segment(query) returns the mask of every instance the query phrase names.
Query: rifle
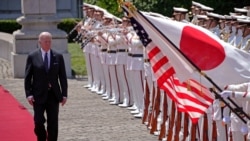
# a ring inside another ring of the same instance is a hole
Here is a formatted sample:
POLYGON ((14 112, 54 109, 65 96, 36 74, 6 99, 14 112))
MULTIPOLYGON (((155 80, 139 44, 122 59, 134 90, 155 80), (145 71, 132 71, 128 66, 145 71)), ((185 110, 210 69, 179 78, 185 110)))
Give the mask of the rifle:
POLYGON ((144 112, 142 119, 142 123, 143 125, 146 121, 147 120, 149 111, 148 112, 149 108, 150 98, 149 99, 150 95, 148 84, 146 78, 145 80, 145 84, 144 99, 144 110, 143 114, 144 112))
POLYGON ((203 141, 208 141, 208 123, 207 114, 204 114, 203 127, 203 141))
POLYGON ((185 113, 184 118, 184 128, 183 126, 184 130, 184 131, 183 135, 184 133, 183 137, 183 141, 185 141, 188 135, 188 127, 189 121, 189 117, 187 113, 185 113))
POLYGON ((167 139, 167 141, 172 141, 172 137, 173 131, 172 131, 174 126, 175 114, 175 109, 176 111, 175 107, 176 109, 174 101, 172 101, 171 116, 169 122, 169 129, 167 139))
POLYGON ((175 125, 175 130, 174 141, 179 141, 179 134, 181 127, 181 125, 182 113, 178 111, 177 114, 177 119, 175 125))
MULTIPOLYGON (((153 86, 153 90, 151 91, 153 91, 152 95, 152 99, 150 103, 148 117, 148 128, 151 127, 152 121, 153 108, 155 96, 155 86, 153 86)), ((154 83, 155 83, 155 82, 154 81, 154 83)))
POLYGON ((154 133, 157 129, 157 120, 158 116, 160 113, 160 98, 161 96, 160 89, 161 88, 157 87, 157 91, 155 96, 153 108, 153 113, 152 118, 150 134, 154 134, 154 133))
POLYGON ((192 123, 191 132, 191 141, 196 141, 196 129, 198 125, 196 124, 198 123, 193 124, 195 123, 192 123))
POLYGON ((213 119, 213 123, 212 134, 212 141, 217 141, 217 130, 216 123, 213 119))
POLYGON ((228 127, 226 123, 222 122, 222 126, 224 126, 226 135, 226 138, 227 140, 231 138, 230 137, 229 138, 230 134, 228 134, 228 127))
POLYGON ((166 122, 168 118, 168 105, 166 93, 164 91, 164 95, 163 108, 163 121, 161 125, 160 132, 159 137, 158 135, 158 140, 162 140, 166 135, 166 122))
POLYGON ((232 134, 232 132, 230 130, 229 137, 229 141, 233 141, 232 134))

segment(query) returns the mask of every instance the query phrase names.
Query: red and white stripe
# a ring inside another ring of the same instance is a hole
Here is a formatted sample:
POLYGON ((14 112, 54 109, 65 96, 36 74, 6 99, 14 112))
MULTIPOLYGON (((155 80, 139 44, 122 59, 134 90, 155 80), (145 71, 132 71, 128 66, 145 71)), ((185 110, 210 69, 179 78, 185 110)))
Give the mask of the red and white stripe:
POLYGON ((152 42, 151 41, 146 48, 153 70, 155 76, 157 81, 158 86, 165 91, 170 98, 175 102, 177 106, 179 111, 186 112, 190 115, 191 118, 194 123, 198 121, 199 117, 201 117, 212 103, 214 98, 212 94, 205 87, 201 85, 197 82, 193 80, 189 80, 188 83, 181 83, 175 76, 174 78, 175 71, 173 67, 170 63, 167 57, 163 55, 160 49, 152 42))
POLYGON ((146 48, 148 56, 150 60, 151 65, 154 73, 154 75, 157 81, 158 86, 161 87, 166 80, 174 74, 175 74, 174 68, 173 67, 170 63, 167 57, 163 55, 160 49, 152 42, 148 44, 146 48))
POLYGON ((170 98, 175 102, 177 106, 179 111, 188 113, 193 123, 196 123, 199 119, 213 102, 213 97, 211 93, 204 87, 195 81, 193 80, 189 80, 189 83, 181 83, 176 77, 172 76, 164 84, 161 88, 164 89, 170 98))

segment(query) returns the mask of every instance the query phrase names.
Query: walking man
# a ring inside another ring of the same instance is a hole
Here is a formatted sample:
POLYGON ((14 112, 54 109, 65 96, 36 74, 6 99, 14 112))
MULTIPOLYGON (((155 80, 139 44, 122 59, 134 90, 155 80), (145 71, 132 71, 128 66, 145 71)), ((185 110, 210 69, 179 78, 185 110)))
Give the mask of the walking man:
POLYGON ((34 131, 37 137, 37 141, 57 141, 58 135, 58 125, 59 105, 60 102, 63 107, 67 100, 67 80, 65 68, 64 60, 62 55, 51 48, 52 36, 49 32, 42 32, 39 36, 39 40, 38 40, 40 47, 28 55, 26 64, 25 73, 25 78, 24 83, 26 96, 29 104, 33 106, 34 114, 34 121, 35 127, 34 131), (46 131, 44 123, 47 121, 47 131, 46 131), (44 114, 46 112, 46 120, 44 114))

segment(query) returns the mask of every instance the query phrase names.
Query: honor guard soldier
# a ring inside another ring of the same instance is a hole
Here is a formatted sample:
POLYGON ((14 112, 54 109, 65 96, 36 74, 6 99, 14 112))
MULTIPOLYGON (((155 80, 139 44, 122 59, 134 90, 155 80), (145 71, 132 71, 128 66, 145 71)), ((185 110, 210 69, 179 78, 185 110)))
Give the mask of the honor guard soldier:
POLYGON ((247 16, 248 10, 244 8, 234 8, 235 13, 238 15, 243 15, 247 16))
POLYGON ((174 20, 179 21, 186 22, 186 23, 190 21, 188 13, 188 10, 184 8, 178 7, 173 7, 174 13, 173 11, 173 16, 174 20))
MULTIPOLYGON (((242 110, 246 112, 247 113, 249 113, 249 101, 248 96, 250 86, 249 83, 244 83, 240 84, 233 84, 226 86, 224 91, 220 93, 223 98, 231 97, 236 104, 241 108, 239 109, 234 108, 236 112, 240 112, 242 110)), ((233 141, 240 140, 244 141, 245 139, 245 134, 246 136, 248 132, 248 128, 246 124, 245 125, 234 112, 231 112, 231 125, 232 139, 233 141)))
POLYGON ((221 34, 222 36, 221 35, 222 40, 228 43, 229 42, 229 38, 232 31, 232 24, 231 23, 232 17, 228 15, 224 15, 225 19, 224 24, 225 22, 225 26, 221 34))
POLYGON ((243 32, 242 28, 243 28, 242 24, 239 23, 238 19, 243 19, 247 17, 242 15, 240 16, 232 16, 237 19, 236 23, 234 25, 236 28, 236 33, 234 38, 232 42, 231 42, 233 46, 237 47, 239 50, 241 48, 243 32))
POLYGON ((116 63, 117 67, 118 79, 120 86, 120 94, 121 98, 120 99, 122 103, 117 106, 122 107, 128 107, 130 103, 130 95, 131 95, 129 90, 128 73, 126 68, 128 53, 128 46, 127 41, 128 43, 127 37, 126 37, 129 32, 129 28, 131 25, 129 20, 127 17, 123 17, 122 20, 121 30, 119 34, 115 37, 117 41, 117 50, 116 63))
POLYGON ((228 36, 228 41, 227 42, 232 45, 234 44, 234 39, 236 35, 237 28, 236 28, 238 24, 237 19, 236 17, 230 15, 231 19, 230 23, 231 25, 231 33, 229 37, 228 36))
POLYGON ((219 38, 220 38, 221 31, 219 26, 219 22, 222 17, 223 16, 215 13, 210 12, 208 13, 207 14, 207 15, 209 19, 209 25, 208 29, 213 33, 219 38))
MULTIPOLYGON (((129 98, 130 104, 131 106, 126 109, 131 110, 136 110, 137 108, 136 104, 135 106, 134 97, 134 93, 133 86, 134 88, 133 81, 133 77, 132 66, 131 68, 132 64, 132 55, 131 50, 132 52, 132 45, 131 47, 132 41, 131 43, 133 36, 136 36, 136 32, 132 30, 126 35, 128 47, 128 53, 126 67, 128 79, 128 83, 130 95, 130 100, 129 98)), ((133 29, 132 25, 127 28, 133 29)))
POLYGON ((215 10, 213 8, 203 5, 200 6, 200 11, 199 15, 206 15, 208 11, 209 12, 213 12, 215 10))
MULTIPOLYGON (((128 78, 129 90, 131 95, 130 96, 130 105, 131 105, 133 106, 126 108, 129 110, 135 110, 139 111, 136 109, 138 109, 136 104, 138 104, 133 100, 135 99, 134 96, 136 94, 134 88, 134 75, 132 64, 133 59, 132 56, 133 53, 132 46, 133 48, 132 44, 132 40, 134 36, 137 36, 135 31, 132 30, 132 31, 128 33, 126 37, 128 42, 127 41, 128 47, 128 52, 126 68, 127 68, 128 78)), ((133 27, 131 26, 127 27, 133 29, 133 27)))
POLYGON ((106 59, 110 74, 111 86, 111 94, 112 98, 107 101, 109 101, 111 105, 118 105, 120 101, 120 94, 117 75, 116 66, 116 57, 117 49, 116 45, 117 43, 115 39, 113 34, 111 32, 108 37, 108 46, 107 57, 106 59))
POLYGON ((241 25, 241 29, 243 33, 242 38, 240 50, 241 49, 245 51, 249 52, 249 48, 250 48, 249 44, 250 40, 250 28, 249 30, 250 26, 249 27, 250 23, 250 20, 246 18, 247 19, 238 19, 239 25, 241 25))
POLYGON ((249 19, 245 19, 241 22, 243 22, 247 25, 244 31, 243 36, 242 49, 249 53, 250 47, 250 19, 248 18, 249 19))
POLYGON ((248 5, 249 6, 244 6, 243 8, 248 10, 247 15, 249 18, 250 16, 250 6, 248 5))
POLYGON ((197 19, 197 25, 203 27, 203 28, 207 28, 208 23, 207 25, 206 22, 209 18, 205 15, 196 15, 197 19))
POLYGON ((133 114, 135 114, 134 116, 138 118, 141 118, 143 114, 143 105, 144 107, 143 100, 144 95, 143 97, 144 92, 143 89, 144 83, 143 85, 144 73, 144 68, 143 51, 144 47, 139 38, 137 35, 134 35, 131 40, 131 61, 132 61, 131 64, 132 77, 133 81, 132 82, 133 86, 132 90, 133 92, 134 102, 137 108, 136 110, 130 112, 133 114))
POLYGON ((191 12, 192 18, 191 23, 195 24, 198 22, 196 21, 197 19, 196 15, 200 15, 200 9, 202 5, 203 4, 197 3, 199 2, 192 1, 191 12))
POLYGON ((90 55, 91 51, 91 47, 90 43, 89 45, 84 43, 87 40, 84 40, 90 38, 84 35, 86 35, 86 30, 90 28, 92 26, 91 23, 92 19, 93 21, 94 10, 95 9, 90 7, 88 8, 87 9, 86 14, 86 18, 84 22, 82 28, 81 26, 82 31, 81 31, 83 35, 82 36, 83 39, 82 40, 83 43, 82 44, 83 45, 82 48, 84 53, 86 66, 87 72, 88 84, 83 87, 89 88, 92 88, 93 84, 93 73, 91 61, 90 55))
POLYGON ((83 21, 86 22, 84 21, 88 18, 87 14, 87 11, 90 7, 89 6, 84 4, 82 9, 83 11, 82 15, 83 13, 83 21))
MULTIPOLYGON (((91 90, 91 92, 93 92, 101 94, 104 90, 103 91, 104 86, 101 84, 105 84, 104 77, 103 68, 102 70, 101 65, 99 57, 99 44, 96 42, 94 42, 94 44, 91 49, 91 59, 93 74, 93 86, 91 90)), ((94 18, 93 23, 94 23, 91 29, 94 30, 96 28, 100 28, 102 25, 102 21, 104 13, 104 11, 97 9, 96 9, 94 13, 94 18)), ((96 35, 94 32, 93 34, 96 36, 96 35)))
POLYGON ((109 33, 105 30, 109 30, 108 28, 111 26, 113 26, 112 21, 113 17, 109 15, 104 15, 103 22, 103 26, 100 31, 96 31, 98 32, 97 40, 100 42, 100 46, 99 51, 100 49, 99 56, 100 60, 104 75, 104 81, 105 81, 103 85, 105 90, 104 91, 102 95, 102 97, 105 101, 106 100, 111 98, 111 91, 110 74, 107 63, 107 57, 108 41, 109 33), (105 28, 106 26, 107 28, 107 29, 105 28))

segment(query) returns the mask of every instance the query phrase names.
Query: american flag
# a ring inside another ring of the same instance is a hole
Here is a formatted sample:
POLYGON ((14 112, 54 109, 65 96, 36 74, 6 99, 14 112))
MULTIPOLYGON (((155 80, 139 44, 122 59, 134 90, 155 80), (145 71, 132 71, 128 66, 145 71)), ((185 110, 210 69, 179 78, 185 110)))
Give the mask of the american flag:
POLYGON ((205 112, 210 105, 211 105, 214 99, 207 95, 210 93, 207 89, 197 82, 193 80, 189 80, 185 83, 181 83, 177 77, 174 77, 176 73, 167 56, 164 55, 159 47, 152 41, 147 33, 141 25, 135 18, 131 17, 130 20, 133 27, 140 39, 146 49, 148 55, 151 63, 154 75, 156 78, 158 86, 165 91, 168 96, 175 102, 177 106, 179 111, 186 112, 188 113, 193 123, 196 123, 199 119, 205 112))
POLYGON ((133 27, 140 39, 142 43, 146 48, 148 56, 152 65, 152 68, 154 72, 155 77, 157 78, 158 86, 161 87, 166 79, 167 79, 175 73, 174 68, 170 64, 168 58, 162 54, 160 50, 152 41, 149 37, 148 35, 141 25, 132 17, 131 16, 130 20, 133 27))

